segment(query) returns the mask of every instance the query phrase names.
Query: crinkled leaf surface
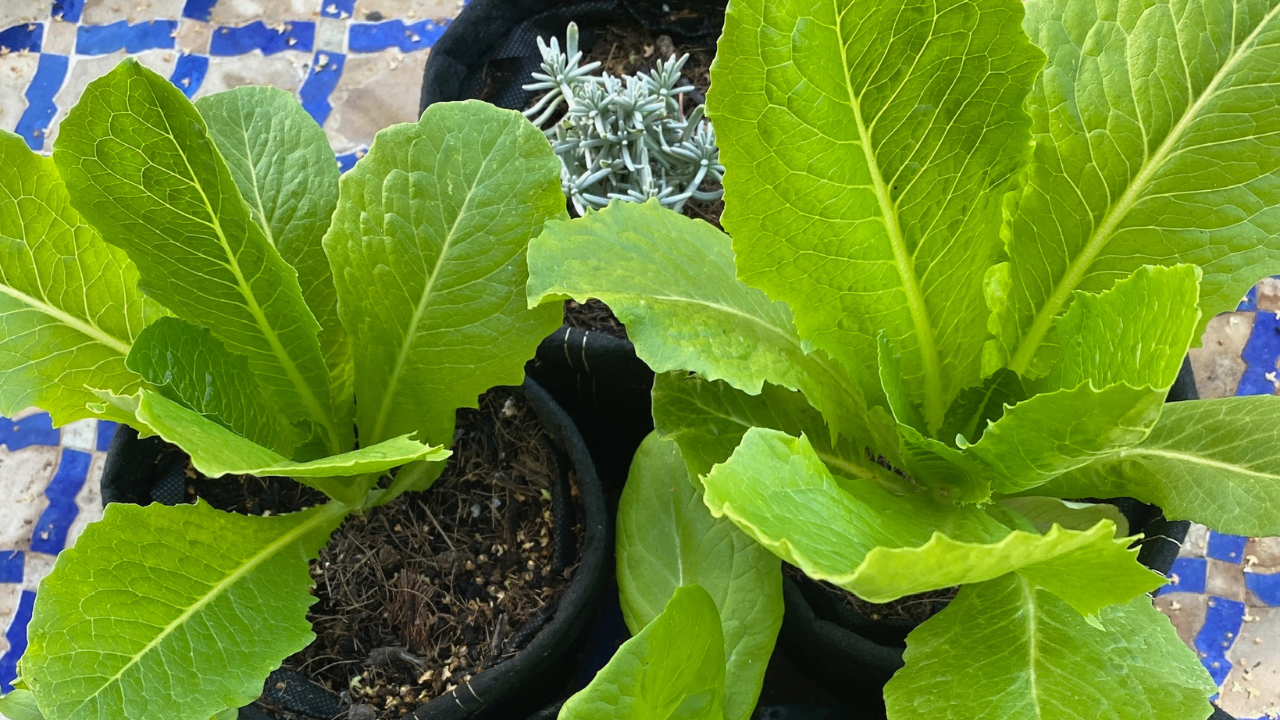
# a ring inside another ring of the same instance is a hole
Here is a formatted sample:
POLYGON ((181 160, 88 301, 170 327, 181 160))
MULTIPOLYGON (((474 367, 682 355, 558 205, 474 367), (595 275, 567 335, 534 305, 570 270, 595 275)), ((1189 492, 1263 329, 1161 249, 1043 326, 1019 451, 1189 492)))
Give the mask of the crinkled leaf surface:
POLYGON ((690 478, 677 444, 651 433, 637 451, 618 507, 618 581, 622 608, 628 627, 637 633, 658 616, 676 591, 682 586, 695 584, 709 592, 718 609, 724 640, 726 696, 724 706, 726 720, 747 720, 754 710, 782 620, 783 607, 781 566, 778 558, 738 530, 730 520, 712 518, 690 478))
POLYGON ((30 644, 23 660, 23 677, 49 720, 98 720, 102 718, 170 718, 174 720, 208 720, 215 712, 249 703, 260 695, 265 678, 285 657, 304 648, 314 637, 305 614, 314 601, 308 564, 348 510, 337 503, 287 515, 266 518, 219 512, 202 503, 194 505, 140 507, 124 504, 109 504, 101 521, 90 525, 73 547, 60 554, 52 574, 42 582, 29 631, 30 644))
POLYGON ((1037 369, 1036 356, 1054 321, 1078 290, 1101 291, 1146 264, 1196 263, 1204 273, 1198 334, 1211 316, 1232 309, 1256 279, 1280 271, 1280 187, 1273 178, 1280 165, 1279 46, 1274 42, 1280 3, 1207 0, 1153 4, 1137 0, 1035 0, 1027 3, 1026 30, 1050 59, 1028 100, 1036 142, 1029 179, 1007 226, 1012 281, 1007 301, 1001 305, 1001 346, 1017 372, 1037 369))
POLYGON ((1001 368, 985 379, 982 385, 974 385, 961 391, 948 409, 942 428, 938 433, 939 439, 950 444, 957 444, 957 436, 964 437, 969 444, 976 443, 990 422, 994 422, 1002 416, 1006 406, 1012 406, 1028 397, 1028 393, 1020 377, 1006 368, 1001 368))
POLYGON ((656 200, 641 205, 616 201, 602 211, 591 211, 583 218, 552 224, 530 247, 530 301, 570 297, 581 302, 593 297, 605 301, 625 326, 639 356, 655 371, 693 370, 710 380, 721 380, 749 394, 759 394, 765 381, 803 392, 839 433, 877 447, 890 439, 868 414, 858 381, 822 351, 809 352, 795 329, 790 308, 741 282, 736 276, 731 239, 709 224, 662 208, 656 200))
POLYGON ((160 394, 143 389, 137 411, 138 419, 167 441, 178 444, 190 455, 193 466, 205 475, 215 478, 224 475, 289 476, 350 504, 359 502, 368 488, 359 487, 344 479, 372 473, 380 473, 414 461, 441 461, 451 453, 439 446, 429 447, 405 435, 341 454, 306 462, 296 462, 243 438, 197 413, 169 400, 160 394))
POLYGON ((290 457, 299 440, 296 432, 261 389, 246 357, 232 353, 208 330, 177 318, 165 317, 157 320, 140 333, 126 359, 126 366, 164 396, 214 421, 237 434, 282 456, 290 457))
POLYGON ((68 184, 76 189, 71 201, 108 242, 123 248, 139 269, 143 291, 182 318, 207 327, 232 351, 246 356, 261 383, 291 422, 304 419, 323 429, 330 453, 351 448, 351 429, 334 422, 329 392, 328 375, 317 337, 319 326, 302 297, 296 271, 285 262, 253 218, 225 162, 206 131, 205 122, 178 88, 129 57, 108 74, 90 83, 60 128, 53 158, 68 184))
POLYGON ((1014 574, 966 588, 948 607, 913 631, 907 638, 906 666, 897 672, 884 689, 889 720, 1085 720, 1095 718, 1114 720, 1202 720, 1213 712, 1207 698, 1218 690, 1192 651, 1181 641, 1168 619, 1144 595, 1100 612, 1101 628, 1091 625, 1065 602, 1014 574))
POLYGON ((208 132, 221 153, 256 222, 287 263, 296 270, 303 297, 320 326, 319 341, 331 376, 331 392, 340 423, 352 421, 353 370, 350 341, 338 318, 337 297, 328 260, 321 245, 338 200, 340 175, 327 135, 290 92, 263 86, 245 86, 200 98, 194 105, 208 125, 208 132))
POLYGON ((494 385, 520 384, 525 361, 533 355, 538 343, 560 323, 560 310, 552 306, 528 309, 526 247, 547 220, 566 215, 558 161, 542 133, 518 114, 475 101, 432 105, 417 123, 396 125, 379 132, 368 155, 342 179, 340 202, 324 246, 334 266, 340 315, 352 335, 355 355, 358 427, 363 442, 376 442, 411 432, 436 445, 452 443, 456 409, 476 406, 477 396, 494 385))
POLYGON ((566 702, 558 715, 561 720, 719 720, 724 718, 725 669, 723 641, 715 602, 705 589, 692 585, 677 589, 661 613, 640 632, 621 646, 606 666, 598 672, 589 685, 566 702))
POLYGON ((936 501, 930 494, 896 495, 869 481, 839 482, 822 463, 805 437, 794 438, 777 431, 756 428, 748 432, 731 458, 704 478, 705 502, 716 517, 727 516, 747 534, 813 578, 828 581, 873 602, 887 602, 906 595, 990 579, 1013 571, 1055 591, 1087 614, 1107 603, 1122 601, 1159 586, 1162 578, 1139 566, 1127 540, 1114 538, 1115 525, 1105 520, 1086 532, 1055 530, 1045 535, 1012 530, 984 511, 936 501))
POLYGON ((0 415, 11 415, 34 404, 49 412, 57 425, 94 416, 85 406, 98 400, 85 386, 129 394, 138 388, 138 377, 126 369, 124 360, 136 335, 162 312, 158 305, 142 296, 137 288, 138 272, 123 251, 106 244, 71 205, 66 186, 52 160, 37 155, 17 136, 0 130, 0 259, 0 415))
POLYGON ((726 168, 724 224, 733 237, 741 278, 793 307, 800 335, 867 377, 876 377, 876 337, 882 330, 902 353, 905 378, 932 429, 941 424, 946 406, 961 388, 977 383, 988 312, 983 297, 983 276, 1000 251, 1001 203, 1029 152, 1030 122, 1022 103, 1044 59, 1020 29, 1024 9, 1018 0, 838 0, 816 3, 799 0, 739 0, 730 8, 716 58, 709 106, 726 168))
POLYGON ((1064 497, 1134 497, 1160 506, 1169 518, 1196 520, 1222 532, 1255 536, 1280 535, 1280 518, 1274 509, 1280 505, 1280 399, 1270 396, 1250 396, 1167 404, 1158 424, 1144 442, 1062 476, 1036 492, 1064 497))

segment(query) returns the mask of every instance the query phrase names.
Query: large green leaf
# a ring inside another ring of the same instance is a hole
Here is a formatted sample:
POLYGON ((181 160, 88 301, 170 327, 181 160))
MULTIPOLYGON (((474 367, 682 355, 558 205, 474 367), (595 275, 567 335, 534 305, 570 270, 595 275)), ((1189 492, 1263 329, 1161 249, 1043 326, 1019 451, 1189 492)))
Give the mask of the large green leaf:
POLYGON ((0 415, 10 415, 35 404, 49 412, 58 425, 93 416, 86 406, 97 399, 85 386, 129 394, 137 389, 138 377, 126 369, 124 360, 136 335, 163 311, 137 291, 137 271, 123 252, 106 244, 70 205, 67 188, 53 162, 30 151, 21 137, 0 130, 0 260, 0 415))
POLYGON ((1212 711, 1208 699, 1217 689, 1195 655, 1180 639, 1169 621, 1145 595, 1101 611, 1099 627, 1093 626, 1060 599, 1014 574, 965 588, 948 607, 913 631, 907 638, 906 666, 897 672, 884 689, 889 720, 1079 720, 1084 717, 1111 720, 1204 720, 1212 711))
POLYGON ((303 297, 320 326, 319 340, 330 374, 332 395, 340 423, 352 421, 353 370, 350 341, 338 318, 337 297, 328 260, 321 245, 338 200, 340 174, 325 132, 290 92, 263 86, 245 86, 207 96, 195 103, 254 218, 285 261, 297 271, 303 297))
POLYGON ((330 453, 350 449, 352 429, 334 421, 326 367, 317 338, 319 327, 303 299, 296 273, 281 257, 252 216, 226 164, 206 132, 204 121, 184 95, 171 83, 128 57, 110 73, 90 83, 60 128, 53 158, 67 183, 76 189, 72 202, 107 241, 124 249, 139 269, 143 291, 182 318, 211 329, 232 351, 246 356, 261 383, 290 421, 309 420, 323 435, 330 453))
POLYGON ((369 154, 341 180, 341 198, 324 245, 334 268, 343 325, 352 333, 355 355, 358 424, 362 442, 375 442, 411 432, 435 444, 451 444, 457 407, 475 407, 478 395, 494 385, 520 384, 524 364, 541 340, 560 323, 560 311, 553 307, 528 309, 526 247, 547 220, 567 214, 559 180, 559 164, 544 135, 518 114, 475 101, 431 106, 417 123, 395 125, 379 133, 369 154))
POLYGON ((305 616, 313 598, 308 564, 348 510, 335 503, 294 514, 265 518, 222 513, 202 504, 174 506, 109 504, 101 521, 90 525, 74 546, 60 555, 52 574, 42 582, 29 631, 30 643, 22 664, 23 678, 49 720, 98 720, 102 718, 163 718, 175 720, 208 720, 215 712, 249 703, 260 695, 265 678, 285 657, 304 648, 314 637, 305 616))
POLYGON ((730 7, 715 63, 709 105, 726 168, 724 224, 734 238, 742 279, 791 304, 801 336, 868 377, 876 375, 876 337, 882 330, 903 354, 903 371, 931 429, 941 425, 945 408, 960 389, 978 382, 987 315, 983 294, 983 276, 1000 252, 1001 201, 1023 167, 1029 150, 1030 120, 1021 106, 1044 59, 1020 28, 1024 10, 1019 0, 837 0, 817 4, 806 0, 738 0, 730 7))
POLYGON ((621 646, 606 666, 598 672, 589 685, 566 702, 558 715, 559 720, 724 720, 725 669, 723 641, 715 602, 703 588, 692 585, 677 589, 663 611, 639 633, 621 646))
POLYGON ((838 433, 874 447, 897 444, 876 421, 878 416, 868 417, 860 383, 822 351, 809 352, 794 328, 791 311, 785 303, 772 301, 761 291, 746 285, 736 278, 731 239, 709 224, 679 215, 653 201, 643 204, 615 202, 602 211, 589 211, 584 218, 554 223, 530 246, 530 301, 567 298, 603 300, 624 324, 639 356, 655 371, 693 370, 710 380, 721 380, 749 394, 759 394, 765 381, 803 392, 838 433))
POLYGON ((829 472, 805 437, 794 438, 777 431, 756 428, 748 432, 731 458, 704 478, 705 502, 716 517, 728 517, 748 535, 815 579, 831 582, 873 602, 887 602, 903 596, 964 583, 981 582, 1013 571, 1055 592, 1086 614, 1106 604, 1123 601, 1159 586, 1163 579, 1139 565, 1127 539, 1115 539, 1115 525, 1106 519, 1085 532, 1054 529, 1044 535, 1012 530, 983 511, 935 501, 930 494, 896 495, 868 481, 839 481, 829 472))
POLYGON ((126 366, 166 397, 187 407, 251 441, 286 457, 291 455, 299 440, 296 432, 261 389, 246 357, 230 352, 209 330, 176 318, 166 317, 157 320, 140 333, 126 359, 126 366))
POLYGON ((1008 221, 1011 286, 1000 326, 1001 345, 1018 373, 1041 370, 1036 356, 1056 317, 1071 302, 1074 290, 1101 291, 1146 264, 1194 263, 1204 270, 1199 332, 1210 317, 1234 308, 1245 291, 1261 277, 1280 271, 1280 186, 1273 181, 1280 164, 1280 107, 1273 101, 1280 88, 1280 48, 1270 38, 1279 28, 1280 4, 1267 0, 1247 3, 1201 0, 1178 3, 1148 3, 1141 0, 1034 0, 1027 3, 1026 31, 1051 58, 1028 100, 1036 142, 1028 182, 1008 221))
POLYGON ((695 584, 707 591, 716 603, 724 636, 725 676, 725 720, 747 720, 754 710, 782 620, 783 607, 781 565, 778 558, 743 534, 729 520, 712 518, 703 502, 701 492, 693 486, 677 444, 651 433, 637 450, 619 505, 617 522, 618 582, 622 609, 628 626, 635 634, 655 619, 680 587, 695 584))
POLYGON ((1223 532, 1256 536, 1280 535, 1280 517, 1274 509, 1280 506, 1280 399, 1270 396, 1252 396, 1168 404, 1148 438, 1137 446, 1120 451, 1059 478, 1036 490, 1037 494, 1051 494, 1061 497, 1134 497, 1160 506, 1171 519, 1193 519, 1223 532))

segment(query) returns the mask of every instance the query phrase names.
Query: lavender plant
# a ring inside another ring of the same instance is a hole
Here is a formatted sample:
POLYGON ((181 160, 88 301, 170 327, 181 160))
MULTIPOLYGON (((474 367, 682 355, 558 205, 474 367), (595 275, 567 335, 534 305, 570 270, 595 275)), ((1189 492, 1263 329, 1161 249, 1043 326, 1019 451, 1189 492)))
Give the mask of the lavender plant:
POLYGON ((705 180, 720 186, 724 172, 711 123, 705 119, 705 106, 700 105, 685 115, 680 96, 695 89, 678 83, 689 55, 658 61, 653 72, 615 77, 607 73, 593 74, 602 64, 594 62, 583 65, 577 25, 569 24, 563 53, 557 38, 537 40, 543 57, 542 72, 531 74, 537 82, 523 86, 529 91, 548 91, 526 114, 549 137, 562 166, 562 188, 580 214, 588 208, 601 209, 613 199, 637 202, 653 199, 678 212, 691 199, 710 201, 721 199, 723 189, 701 190, 705 180))

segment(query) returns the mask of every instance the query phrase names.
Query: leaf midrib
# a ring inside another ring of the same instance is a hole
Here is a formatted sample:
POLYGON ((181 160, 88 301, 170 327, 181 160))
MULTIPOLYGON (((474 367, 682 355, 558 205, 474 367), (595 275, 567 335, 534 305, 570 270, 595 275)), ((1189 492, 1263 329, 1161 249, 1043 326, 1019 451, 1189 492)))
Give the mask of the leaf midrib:
POLYGON ((1039 696, 1037 667, 1038 645, 1038 605, 1034 595, 1036 591, 1029 581, 1016 572, 1014 576, 1019 584, 1024 603, 1024 608, 1027 615, 1028 661, 1028 673, 1029 695, 1036 720, 1040 720, 1043 716, 1039 696))
POLYGON ((301 523, 295 528, 247 559, 215 585, 202 597, 171 622, 150 642, 142 649, 136 653, 112 676, 106 679, 101 685, 65 717, 73 717, 107 688, 119 680, 128 670, 139 662, 171 634, 224 593, 228 587, 238 582, 275 554, 287 549, 312 530, 335 517, 345 515, 351 509, 335 500, 327 504, 312 518, 301 523))
POLYGON ((1144 455, 1158 457, 1194 465, 1199 465, 1241 474, 1261 479, 1265 479, 1280 482, 1280 474, 1262 472, 1249 469, 1242 465, 1210 459, 1201 455, 1149 448, 1138 447, 1120 452, 1117 459, 1123 459, 1127 457, 1144 455))
POLYGON ((0 294, 7 295, 73 329, 98 343, 118 352, 122 356, 127 356, 130 350, 131 345, 107 333, 100 328, 76 317, 60 309, 20 291, 6 284, 0 283, 0 294))
POLYGON ((927 424, 932 428, 940 427, 944 419, 945 407, 942 388, 940 360, 933 328, 929 318, 926 301, 899 223, 896 205, 890 196, 871 144, 870 130, 862 116, 860 100, 852 82, 846 39, 841 33, 841 10, 838 0, 832 0, 836 20, 834 29, 839 44, 844 78, 850 106, 853 112, 860 142, 872 181, 872 186, 892 251, 917 338, 925 384, 924 406, 927 424))
POLYGON ((1057 316, 1081 282, 1120 224, 1143 196, 1148 186, 1174 151, 1176 146, 1218 91, 1218 87, 1231 72, 1239 61, 1247 55, 1263 30, 1280 11, 1280 4, 1276 4, 1262 19, 1247 37, 1231 54, 1201 94, 1187 110, 1154 153, 1145 160, 1138 173, 1117 202, 1108 207, 1102 221, 1094 229, 1081 252, 1071 261, 1066 272, 1027 330, 1009 364, 1009 368, 1020 375, 1025 373, 1057 316))

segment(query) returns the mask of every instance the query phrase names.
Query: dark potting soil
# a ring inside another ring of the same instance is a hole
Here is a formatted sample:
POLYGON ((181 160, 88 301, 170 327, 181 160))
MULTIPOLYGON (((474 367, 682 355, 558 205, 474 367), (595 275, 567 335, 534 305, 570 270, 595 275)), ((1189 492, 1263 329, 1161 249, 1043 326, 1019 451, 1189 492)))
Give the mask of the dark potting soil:
POLYGON ((609 307, 597 299, 591 299, 584 303, 579 303, 573 300, 566 300, 564 307, 564 322, 571 327, 578 329, 604 333, 608 335, 622 339, 627 339, 627 333, 624 325, 618 320, 609 307))
POLYGON ((807 583, 815 583, 823 589, 867 619, 874 621, 899 620, 917 624, 922 623, 943 610, 958 594, 959 587, 941 589, 904 597, 889 603, 880 604, 868 602, 850 592, 825 582, 817 582, 807 578, 801 570, 790 565, 784 564, 784 571, 795 580, 807 583))
MULTIPOLYGON (((307 614, 318 639, 283 664, 347 699, 348 716, 382 720, 405 717, 424 704, 518 653, 552 616, 577 567, 565 567, 556 557, 579 558, 585 533, 579 523, 584 514, 576 478, 571 477, 573 540, 578 545, 567 554, 558 552, 551 491, 558 474, 557 458, 543 426, 522 398, 501 387, 483 395, 479 410, 460 409, 452 455, 442 475, 427 492, 406 494, 390 504, 345 521, 311 567, 318 601, 307 614)), ((323 495, 289 479, 244 477, 211 480, 195 476, 187 489, 222 510, 279 514, 323 502, 323 495)), ((261 700, 258 706, 283 720, 307 720, 261 700)))

